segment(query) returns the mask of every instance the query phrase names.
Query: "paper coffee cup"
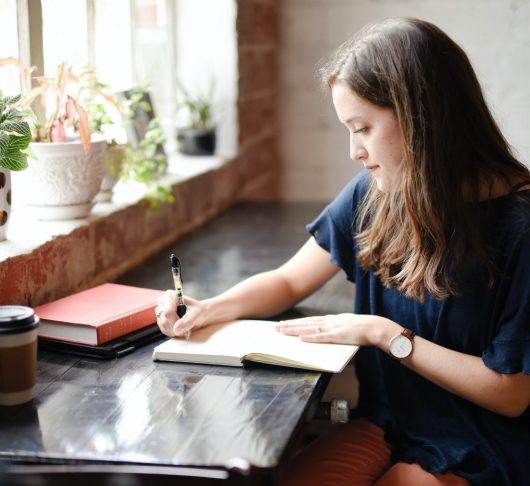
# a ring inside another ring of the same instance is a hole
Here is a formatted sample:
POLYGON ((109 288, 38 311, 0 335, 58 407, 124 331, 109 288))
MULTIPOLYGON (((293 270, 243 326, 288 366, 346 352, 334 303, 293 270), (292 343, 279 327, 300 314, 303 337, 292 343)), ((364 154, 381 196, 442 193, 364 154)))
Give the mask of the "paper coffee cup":
POLYGON ((39 324, 39 319, 30 307, 7 305, 9 306, 0 306, 0 406, 18 405, 33 400, 33 390, 36 380, 37 334, 37 328, 39 324))

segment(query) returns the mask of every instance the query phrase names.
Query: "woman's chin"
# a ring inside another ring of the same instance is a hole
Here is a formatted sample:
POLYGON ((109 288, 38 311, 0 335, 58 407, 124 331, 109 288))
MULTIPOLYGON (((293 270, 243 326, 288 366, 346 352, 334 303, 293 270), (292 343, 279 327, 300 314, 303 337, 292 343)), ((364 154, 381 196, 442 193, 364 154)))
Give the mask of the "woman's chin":
POLYGON ((390 192, 389 186, 387 182, 380 178, 375 177, 378 188, 381 192, 387 193, 390 192))

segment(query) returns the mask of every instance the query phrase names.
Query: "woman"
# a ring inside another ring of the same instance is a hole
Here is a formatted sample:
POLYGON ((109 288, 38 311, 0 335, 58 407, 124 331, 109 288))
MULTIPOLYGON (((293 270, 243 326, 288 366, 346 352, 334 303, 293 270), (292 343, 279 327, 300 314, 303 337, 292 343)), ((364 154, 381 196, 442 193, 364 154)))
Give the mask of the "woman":
POLYGON ((308 228, 312 237, 291 260, 277 270, 254 276, 217 297, 201 302, 188 298, 188 313, 179 321, 175 314, 175 294, 170 291, 157 303, 163 312, 157 323, 168 336, 182 335, 186 330, 241 317, 264 317, 278 314, 310 295, 341 269, 356 286, 355 313, 301 319, 279 323, 277 330, 305 341, 358 344, 362 346, 355 359, 361 397, 354 419, 313 442, 290 462, 285 475, 286 484, 373 485, 523 485, 530 476, 530 271, 530 172, 514 158, 487 107, 479 84, 465 53, 435 25, 415 19, 393 19, 366 28, 338 49, 331 60, 320 69, 323 85, 331 90, 336 113, 349 132, 351 159, 362 162, 367 170, 357 176, 308 228))

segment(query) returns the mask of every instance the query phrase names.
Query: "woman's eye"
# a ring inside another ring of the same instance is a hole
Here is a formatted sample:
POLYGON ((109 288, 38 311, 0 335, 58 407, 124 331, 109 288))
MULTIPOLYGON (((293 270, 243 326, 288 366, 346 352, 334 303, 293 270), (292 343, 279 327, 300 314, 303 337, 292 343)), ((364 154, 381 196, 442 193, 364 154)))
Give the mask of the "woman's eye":
POLYGON ((361 133, 365 133, 367 129, 367 127, 365 127, 354 131, 353 133, 356 134, 361 133))

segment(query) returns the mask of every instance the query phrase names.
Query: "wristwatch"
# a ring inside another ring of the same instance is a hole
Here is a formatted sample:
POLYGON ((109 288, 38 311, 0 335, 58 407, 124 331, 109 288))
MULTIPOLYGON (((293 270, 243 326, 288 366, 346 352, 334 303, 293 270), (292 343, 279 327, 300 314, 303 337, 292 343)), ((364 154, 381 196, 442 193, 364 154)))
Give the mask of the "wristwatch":
POLYGON ((412 341, 416 333, 408 329, 404 329, 401 334, 397 335, 390 339, 389 344, 389 354, 393 359, 397 361, 401 361, 401 359, 405 358, 411 354, 413 346, 412 341))

